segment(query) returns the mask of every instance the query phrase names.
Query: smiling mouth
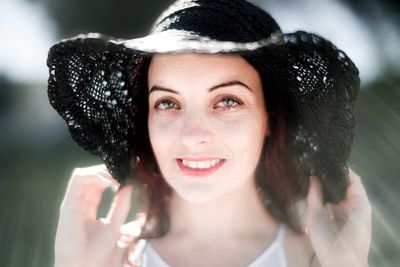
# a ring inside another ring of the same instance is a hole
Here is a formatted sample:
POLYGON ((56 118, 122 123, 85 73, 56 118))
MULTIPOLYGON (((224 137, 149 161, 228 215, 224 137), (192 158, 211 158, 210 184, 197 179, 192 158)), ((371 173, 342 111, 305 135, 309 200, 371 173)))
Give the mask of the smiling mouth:
POLYGON ((200 161, 193 161, 182 159, 182 164, 187 167, 197 169, 207 169, 215 166, 223 159, 216 159, 200 161))
POLYGON ((215 172, 216 171, 225 163, 225 160, 220 158, 219 159, 213 158, 215 159, 194 160, 184 159, 177 159, 177 162, 179 167, 184 174, 194 176, 205 176, 215 172))

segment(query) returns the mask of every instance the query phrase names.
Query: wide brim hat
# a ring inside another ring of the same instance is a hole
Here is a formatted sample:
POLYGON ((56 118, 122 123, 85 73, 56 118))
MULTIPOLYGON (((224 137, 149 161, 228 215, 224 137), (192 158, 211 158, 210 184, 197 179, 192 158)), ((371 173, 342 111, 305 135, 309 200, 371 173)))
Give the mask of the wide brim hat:
POLYGON ((148 60, 153 55, 159 53, 180 53, 237 54, 246 59, 259 73, 264 85, 264 90, 278 90, 285 97, 296 125, 293 136, 293 145, 296 155, 296 163, 303 176, 298 179, 306 179, 312 174, 318 175, 322 181, 326 200, 336 202, 342 198, 348 183, 347 161, 350 155, 353 140, 355 123, 354 104, 358 94, 360 81, 357 68, 347 55, 330 42, 319 35, 302 31, 284 34, 271 16, 254 5, 242 0, 185 0, 175 2, 156 21, 150 34, 144 37, 131 39, 114 39, 101 34, 93 33, 82 35, 59 42, 50 49, 47 63, 49 68, 48 93, 51 104, 66 122, 72 137, 82 148, 100 157, 115 178, 121 181, 135 175, 135 162, 139 161, 136 147, 142 142, 135 136, 139 129, 147 126, 139 124, 137 118, 139 113, 144 112, 140 106, 142 99, 141 93, 147 90, 146 80, 148 60))

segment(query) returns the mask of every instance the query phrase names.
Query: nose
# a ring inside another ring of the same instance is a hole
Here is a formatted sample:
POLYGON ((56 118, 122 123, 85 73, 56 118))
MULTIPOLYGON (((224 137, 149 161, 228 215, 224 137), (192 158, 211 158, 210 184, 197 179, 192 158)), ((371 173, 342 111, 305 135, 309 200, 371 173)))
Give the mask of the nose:
POLYGON ((181 131, 181 141, 185 146, 190 147, 207 144, 210 143, 212 137, 212 133, 209 121, 206 114, 202 114, 198 112, 199 113, 187 115, 184 120, 181 131))

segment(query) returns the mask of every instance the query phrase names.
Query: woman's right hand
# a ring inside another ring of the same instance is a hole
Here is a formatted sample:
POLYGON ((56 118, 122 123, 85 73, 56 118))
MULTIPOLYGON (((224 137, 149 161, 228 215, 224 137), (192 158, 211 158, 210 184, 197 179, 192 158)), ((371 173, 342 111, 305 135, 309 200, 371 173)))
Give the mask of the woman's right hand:
POLYGON ((130 209, 130 201, 133 187, 130 185, 126 185, 117 192, 106 218, 97 219, 97 210, 102 197, 103 192, 108 188, 113 187, 118 187, 118 183, 110 174, 104 165, 91 166, 93 167, 75 169, 70 179, 67 191, 60 208, 60 214, 55 243, 55 267, 121 267, 124 258, 126 248, 135 237, 121 234, 121 227, 125 221, 130 209))

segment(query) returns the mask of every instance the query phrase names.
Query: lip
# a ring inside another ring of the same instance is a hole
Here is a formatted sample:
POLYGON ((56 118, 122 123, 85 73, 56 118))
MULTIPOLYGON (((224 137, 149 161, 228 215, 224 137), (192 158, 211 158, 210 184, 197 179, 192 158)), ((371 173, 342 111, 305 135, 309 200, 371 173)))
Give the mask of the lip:
POLYGON ((215 172, 225 163, 225 159, 223 159, 214 166, 210 168, 205 169, 191 168, 183 165, 182 160, 195 161, 203 161, 208 160, 219 159, 221 158, 210 157, 192 158, 188 158, 184 157, 186 158, 175 159, 180 169, 185 175, 201 177, 209 175, 215 172))

